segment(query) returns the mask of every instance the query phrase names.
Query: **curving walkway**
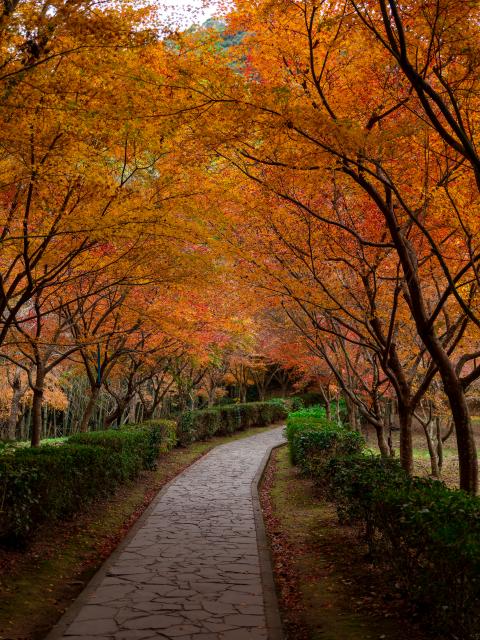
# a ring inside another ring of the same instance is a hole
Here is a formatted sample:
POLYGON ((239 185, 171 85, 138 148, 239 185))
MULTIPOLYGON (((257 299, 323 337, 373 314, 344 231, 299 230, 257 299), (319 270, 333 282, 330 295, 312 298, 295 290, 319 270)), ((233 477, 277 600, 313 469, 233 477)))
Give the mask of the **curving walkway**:
POLYGON ((70 640, 278 640, 281 634, 271 571, 256 490, 257 483, 271 448, 283 441, 283 427, 219 446, 189 468, 163 489, 133 530, 49 636, 48 640, 63 638, 70 640))

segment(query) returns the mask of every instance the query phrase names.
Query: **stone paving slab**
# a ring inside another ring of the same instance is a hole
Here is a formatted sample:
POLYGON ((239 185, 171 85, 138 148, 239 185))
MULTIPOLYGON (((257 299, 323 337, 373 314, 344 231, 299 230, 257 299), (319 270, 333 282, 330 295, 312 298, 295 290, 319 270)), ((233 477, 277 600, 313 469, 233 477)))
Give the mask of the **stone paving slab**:
POLYGON ((279 637, 278 613, 274 599, 268 558, 262 525, 259 521, 256 485, 271 448, 284 442, 283 427, 217 447, 173 480, 157 497, 148 511, 140 520, 131 536, 126 539, 48 637, 48 640, 194 640, 274 640, 279 637))

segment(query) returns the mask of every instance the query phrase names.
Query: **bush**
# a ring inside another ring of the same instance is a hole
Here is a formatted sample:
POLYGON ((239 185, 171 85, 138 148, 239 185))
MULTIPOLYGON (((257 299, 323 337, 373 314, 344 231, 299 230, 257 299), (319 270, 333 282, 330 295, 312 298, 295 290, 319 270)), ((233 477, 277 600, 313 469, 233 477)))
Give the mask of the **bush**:
POLYGON ((207 409, 184 412, 178 422, 178 442, 184 446, 195 441, 208 439, 216 435, 220 436, 231 434, 237 431, 256 426, 264 426, 283 419, 288 415, 284 403, 276 401, 256 402, 233 405, 216 406, 207 409))
POLYGON ((160 430, 161 435, 160 444, 160 453, 166 453, 175 447, 177 443, 177 425, 174 420, 160 419, 153 419, 144 422, 139 425, 134 425, 134 429, 138 426, 154 430, 156 429, 160 430))
POLYGON ((290 399, 290 407, 293 412, 297 411, 304 408, 304 404, 302 399, 300 398, 302 397, 294 397, 290 399))
POLYGON ((317 405, 301 409, 288 415, 286 433, 289 446, 290 457, 293 464, 298 465, 304 473, 315 478, 317 482, 323 482, 328 463, 332 458, 353 455, 361 452, 365 445, 363 438, 359 433, 348 430, 345 426, 332 421, 327 420, 325 407, 317 405))
POLYGON ((123 465, 129 476, 133 478, 143 469, 154 469, 161 447, 162 443, 166 444, 167 439, 166 428, 163 421, 152 421, 148 424, 130 425, 123 426, 119 429, 75 434, 68 439, 70 443, 99 446, 121 453, 123 465))
POLYGON ((22 544, 37 526, 46 520, 51 521, 71 516, 94 498, 105 495, 130 476, 130 468, 125 463, 120 452, 114 451, 101 447, 95 447, 76 444, 67 444, 62 446, 46 446, 36 449, 26 448, 18 449, 13 455, 3 456, 0 460, 0 493, 1 499, 0 522, 0 540, 10 544, 22 544))
POLYGON ((357 432, 349 431, 334 424, 326 424, 321 429, 313 428, 298 431, 293 439, 292 447, 293 455, 302 472, 310 476, 320 483, 324 483, 329 461, 338 456, 350 456, 361 452, 365 445, 363 437, 357 432))
POLYGON ((356 456, 348 458, 332 460, 328 466, 329 493, 336 503, 340 518, 360 524, 364 529, 373 557, 389 569, 408 597, 428 620, 430 626, 440 633, 465 640, 478 640, 480 628, 480 500, 461 491, 449 489, 441 481, 418 478, 409 478, 395 461, 372 456, 356 456))
POLYGON ((32 533, 34 528, 43 522, 56 520, 70 517, 94 499, 110 493, 120 484, 135 477, 143 468, 152 469, 160 452, 168 450, 175 442, 175 422, 161 420, 114 430, 77 434, 69 438, 67 443, 59 445, 45 445, 35 449, 22 447, 0 456, 0 540, 9 544, 23 544, 32 533))
POLYGON ((396 459, 363 454, 344 457, 338 457, 331 459, 326 470, 326 476, 328 483, 328 495, 336 504, 338 515, 341 522, 353 524, 364 522, 367 531, 371 531, 371 520, 372 502, 374 493, 383 491, 392 484, 397 486, 405 481, 407 476, 396 459))
POLYGON ((292 404, 292 408, 295 412, 298 408, 309 407, 315 405, 320 405, 324 404, 324 398, 320 393, 316 392, 306 392, 291 397, 292 404))

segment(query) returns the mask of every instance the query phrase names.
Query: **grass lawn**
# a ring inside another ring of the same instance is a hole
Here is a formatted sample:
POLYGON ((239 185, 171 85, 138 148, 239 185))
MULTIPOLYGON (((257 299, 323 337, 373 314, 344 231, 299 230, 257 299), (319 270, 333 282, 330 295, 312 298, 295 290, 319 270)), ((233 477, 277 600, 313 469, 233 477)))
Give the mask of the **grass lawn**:
POLYGON ((43 638, 126 534, 160 489, 171 479, 215 446, 269 430, 275 427, 252 428, 227 437, 214 438, 206 442, 199 442, 182 449, 175 449, 159 459, 157 470, 143 473, 135 482, 121 487, 112 497, 91 505, 88 512, 77 515, 74 520, 44 526, 34 533, 32 544, 24 551, 0 551, 0 640, 39 640, 43 638))
POLYGON ((274 452, 263 482, 261 496, 268 534, 270 539, 277 584, 287 640, 423 640, 427 639, 412 622, 412 616, 396 589, 367 560, 365 547, 354 528, 338 525, 335 508, 319 496, 311 481, 301 477, 289 461, 286 445, 274 452))

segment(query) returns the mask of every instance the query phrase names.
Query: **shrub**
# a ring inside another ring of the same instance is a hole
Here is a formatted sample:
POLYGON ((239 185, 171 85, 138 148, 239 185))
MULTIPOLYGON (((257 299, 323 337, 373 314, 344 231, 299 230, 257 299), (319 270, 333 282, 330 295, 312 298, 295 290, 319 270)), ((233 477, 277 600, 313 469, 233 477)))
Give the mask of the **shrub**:
POLYGON ((297 410, 297 408, 309 407, 315 405, 319 405, 324 404, 324 400, 322 395, 317 392, 306 392, 291 397, 293 403, 292 408, 293 410, 297 410), (300 405, 298 407, 295 405, 300 405))
POLYGON ((396 461, 372 456, 355 456, 331 461, 328 466, 329 495, 335 500, 341 519, 360 524, 364 529, 370 549, 374 558, 388 568, 396 582, 400 584, 408 597, 428 620, 430 627, 442 633, 465 640, 477 640, 480 630, 480 500, 461 491, 449 489, 441 481, 418 478, 409 478, 396 461))
POLYGON ((286 417, 287 412, 283 403, 269 401, 267 402, 256 402, 233 405, 223 405, 201 410, 189 411, 183 413, 178 422, 178 442, 183 446, 195 441, 208 439, 216 435, 226 435, 255 426, 265 426, 286 417))
POLYGON ((153 468, 159 453, 172 447, 175 441, 175 422, 160 420, 138 425, 123 427, 119 430, 102 431, 80 434, 70 437, 67 443, 59 445, 46 445, 35 449, 22 447, 0 456, 0 540, 12 544, 23 544, 35 527, 44 522, 70 517, 94 499, 110 493, 121 483, 133 478, 144 468, 149 469, 153 468))
POLYGON ((121 453, 123 467, 129 477, 133 478, 143 469, 152 469, 160 452, 160 446, 163 435, 163 427, 154 422, 152 426, 137 425, 102 431, 75 434, 68 439, 72 443, 102 447, 121 453))
MULTIPOLYGON (((154 430, 159 429, 161 434, 160 445, 160 453, 166 453, 175 447, 177 443, 177 425, 174 420, 160 419, 153 419, 139 424, 138 426, 154 430)), ((134 425, 135 429, 138 425, 134 425)))
POLYGON ((365 523, 366 529, 371 531, 371 518, 372 502, 374 493, 384 491, 386 487, 393 485, 397 486, 405 481, 407 476, 396 459, 364 454, 345 457, 337 457, 330 460, 326 470, 326 477, 328 481, 328 495, 336 504, 338 515, 341 522, 356 523, 365 523))
POLYGON ((309 408, 303 408, 288 415, 287 421, 286 434, 289 445, 289 449, 291 460, 293 464, 299 464, 298 449, 299 441, 298 436, 302 433, 308 431, 321 431, 326 429, 331 431, 340 429, 337 424, 327 420, 324 407, 316 405, 309 408))
POLYGON ((23 543, 37 525, 47 520, 52 521, 70 516, 90 501, 111 491, 130 476, 130 469, 119 452, 100 447, 95 447, 76 444, 67 444, 60 447, 46 446, 37 449, 25 448, 19 449, 12 455, 2 457, 0 461, 0 539, 11 544, 23 543))
POLYGON ((350 431, 331 424, 324 425, 322 429, 308 429, 297 432, 293 440, 293 449, 296 462, 304 473, 311 476, 318 482, 323 483, 330 460, 338 456, 350 456, 361 452, 365 444, 362 436, 358 432, 350 431))
POLYGON ((289 408, 289 404, 287 400, 285 398, 277 397, 276 398, 272 398, 268 400, 268 404, 271 404, 275 406, 283 408, 284 411, 288 413, 289 408))

